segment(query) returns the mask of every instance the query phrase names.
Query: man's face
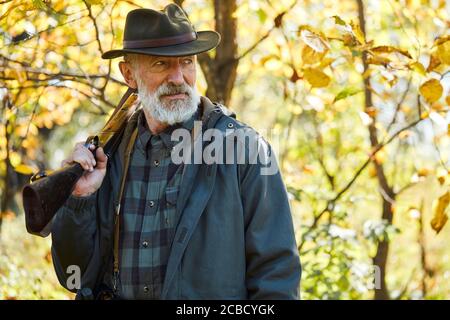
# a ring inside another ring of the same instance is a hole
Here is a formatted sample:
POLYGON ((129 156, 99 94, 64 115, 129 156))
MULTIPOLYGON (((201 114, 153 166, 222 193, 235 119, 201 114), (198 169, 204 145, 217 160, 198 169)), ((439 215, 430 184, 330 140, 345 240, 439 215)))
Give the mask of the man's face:
POLYGON ((128 62, 122 62, 120 66, 122 72, 129 86, 133 88, 137 88, 139 96, 144 108, 152 117, 161 122, 172 124, 183 121, 190 117, 195 111, 199 102, 199 96, 195 88, 196 74, 196 56, 174 57, 166 57, 139 55, 134 55, 127 57, 128 62))
MULTIPOLYGON (((179 86, 186 84, 193 88, 196 81, 196 56, 174 57, 165 57, 141 55, 133 56, 134 74, 140 78, 149 92, 153 93, 163 84, 171 84, 179 86)), ((168 102, 174 99, 184 99, 187 97, 182 94, 166 95, 161 97, 163 102, 168 102)))

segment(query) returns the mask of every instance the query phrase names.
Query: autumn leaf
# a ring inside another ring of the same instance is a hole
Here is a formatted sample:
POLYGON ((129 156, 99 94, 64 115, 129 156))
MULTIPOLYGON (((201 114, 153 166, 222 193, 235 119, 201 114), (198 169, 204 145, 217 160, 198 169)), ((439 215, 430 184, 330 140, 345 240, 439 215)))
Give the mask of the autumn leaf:
POLYGON ((391 46, 379 46, 369 49, 373 52, 378 53, 395 53, 393 52, 399 53, 411 59, 412 59, 412 57, 407 51, 391 46))
POLYGON ((374 159, 376 162, 376 163, 381 165, 382 164, 387 160, 388 156, 386 150, 383 148, 382 148, 374 155, 374 159))
POLYGON ((284 16, 286 13, 286 11, 285 11, 281 13, 274 19, 274 21, 275 27, 278 28, 282 25, 282 21, 284 16))
POLYGON ((419 169, 417 173, 419 177, 425 177, 431 174, 432 172, 433 171, 428 168, 423 168, 419 169))
POLYGON ((424 83, 420 86, 419 90, 422 96, 430 103, 437 101, 441 96, 443 92, 443 88, 438 79, 430 79, 424 83))
POLYGON ((320 62, 323 58, 326 52, 325 51, 321 52, 319 52, 310 47, 311 46, 305 45, 302 51, 302 62, 305 64, 314 64, 320 62))
POLYGON ((14 170, 17 172, 25 175, 29 175, 35 173, 33 172, 37 171, 36 169, 30 166, 24 164, 20 164, 16 166, 15 165, 14 170))
POLYGON ((32 0, 32 2, 33 6, 37 9, 44 10, 47 8, 46 5, 43 0, 32 0))
POLYGON ((365 39, 363 32, 362 32, 360 27, 359 24, 355 23, 352 21, 351 20, 350 25, 352 29, 353 34, 358 42, 361 44, 363 44, 366 42, 365 39))
POLYGON ((447 65, 450 65, 450 41, 447 41, 437 46, 437 50, 436 53, 441 63, 443 63, 447 65))
POLYGON ((348 87, 344 89, 337 94, 334 100, 335 102, 346 98, 350 96, 352 96, 360 92, 362 92, 362 89, 357 88, 353 87, 348 87))
POLYGON ((336 15, 332 17, 334 18, 336 24, 340 25, 345 26, 347 25, 345 21, 340 18, 340 17, 336 15))
POLYGON ((433 46, 438 46, 446 42, 450 41, 450 35, 445 35, 447 36, 442 36, 435 39, 433 46))
POLYGON ((334 58, 326 57, 324 57, 321 61, 319 67, 319 68, 324 69, 326 67, 327 67, 332 64, 335 60, 334 58))
POLYGON ((440 59, 437 57, 436 53, 435 53, 430 56, 430 61, 428 66, 426 70, 427 72, 431 72, 432 71, 440 65, 441 63, 440 59))
POLYGON ((301 37, 304 42, 315 51, 316 51, 321 53, 326 51, 330 48, 329 47, 328 43, 319 35, 307 29, 303 29, 302 31, 301 29, 301 37))
POLYGON ((90 5, 97 5, 102 4, 103 0, 86 0, 86 2, 90 5))
POLYGON ((385 57, 377 56, 372 56, 367 58, 367 62, 368 64, 381 65, 385 66, 391 62, 389 58, 385 57))
POLYGON ((425 111, 421 113, 420 118, 423 120, 428 118, 430 114, 429 113, 428 111, 425 111))
POLYGON ((290 76, 290 81, 294 83, 301 79, 298 74, 296 70, 293 67, 293 73, 291 77, 290 76))
POLYGON ((431 221, 431 227, 438 233, 440 232, 446 223, 448 219, 448 217, 445 211, 448 206, 450 202, 450 191, 447 191, 445 194, 440 197, 439 198, 436 207, 434 211, 434 216, 432 220, 431 221))
POLYGON ((331 78, 319 69, 317 68, 307 68, 303 70, 303 75, 304 77, 312 87, 318 87, 316 88, 325 87, 329 84, 331 78))
POLYGON ((416 61, 416 62, 411 63, 409 66, 412 70, 424 76, 426 75, 426 71, 424 66, 421 63, 416 61))

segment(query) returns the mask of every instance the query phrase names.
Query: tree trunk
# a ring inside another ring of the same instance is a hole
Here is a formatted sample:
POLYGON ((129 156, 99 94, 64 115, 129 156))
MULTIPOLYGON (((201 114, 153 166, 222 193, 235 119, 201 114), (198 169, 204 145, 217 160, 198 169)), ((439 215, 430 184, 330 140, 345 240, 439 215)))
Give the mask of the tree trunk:
POLYGON ((230 103, 232 91, 236 77, 238 64, 237 53, 238 46, 236 41, 237 33, 237 21, 233 14, 237 7, 236 0, 230 0, 226 1, 214 0, 215 26, 216 31, 220 33, 222 38, 220 43, 216 50, 215 57, 211 57, 209 53, 203 53, 198 56, 198 60, 206 79, 208 85, 206 94, 210 99, 227 105, 230 103))
MULTIPOLYGON (((377 179, 379 184, 382 201, 382 219, 387 221, 388 225, 391 225, 393 219, 392 206, 395 199, 395 194, 389 185, 384 170, 383 165, 375 161, 373 161, 376 171, 377 179)), ((380 288, 376 288, 375 291, 374 299, 379 300, 386 300, 390 299, 388 289, 386 285, 386 268, 389 249, 389 242, 385 237, 384 240, 378 242, 377 250, 375 255, 373 258, 373 264, 379 268, 380 272, 380 288)), ((370 76, 363 78, 364 84, 364 89, 365 105, 364 103, 365 112, 369 114, 373 113, 372 93, 370 89, 370 76)), ((362 0, 357 0, 359 23, 364 36, 366 36, 364 5, 362 0)), ((373 121, 368 127, 371 145, 374 149, 378 144, 377 130, 375 125, 376 123, 376 116, 374 116, 373 121)), ((364 75, 368 68, 366 51, 364 51, 362 55, 362 59, 364 70, 364 75)))

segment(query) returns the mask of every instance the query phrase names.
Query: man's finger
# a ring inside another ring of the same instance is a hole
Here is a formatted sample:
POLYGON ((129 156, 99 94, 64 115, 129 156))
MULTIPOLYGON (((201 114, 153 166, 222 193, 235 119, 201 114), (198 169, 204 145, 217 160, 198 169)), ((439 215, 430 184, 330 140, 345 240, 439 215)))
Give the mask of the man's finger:
POLYGON ((96 151, 97 167, 95 168, 99 169, 103 169, 106 168, 107 161, 108 159, 105 153, 104 152, 103 148, 99 147, 96 151))

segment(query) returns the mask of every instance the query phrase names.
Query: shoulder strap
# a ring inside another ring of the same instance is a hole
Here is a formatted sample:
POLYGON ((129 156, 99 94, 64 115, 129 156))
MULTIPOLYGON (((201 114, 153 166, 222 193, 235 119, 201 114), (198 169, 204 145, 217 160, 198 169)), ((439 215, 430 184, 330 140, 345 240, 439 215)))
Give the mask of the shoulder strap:
POLYGON ((117 286, 119 274, 119 244, 120 222, 120 214, 121 200, 123 195, 126 179, 128 172, 131 153, 137 136, 138 130, 136 126, 131 136, 125 151, 124 166, 119 192, 115 209, 115 214, 114 237, 114 245, 113 252, 114 260, 113 264, 114 278, 114 291, 117 291, 117 286))

